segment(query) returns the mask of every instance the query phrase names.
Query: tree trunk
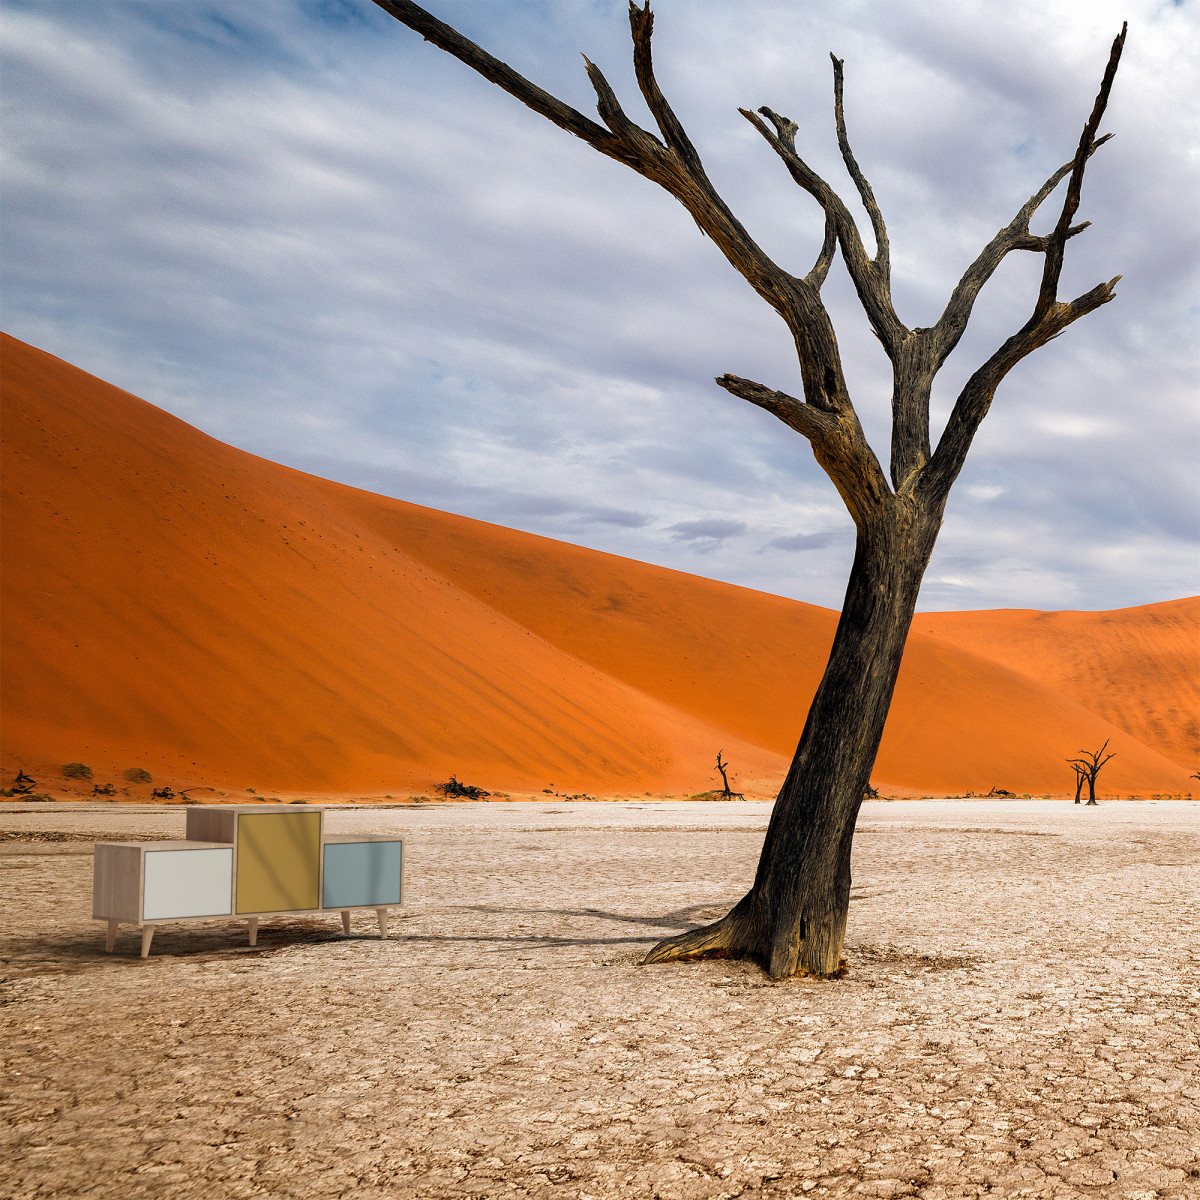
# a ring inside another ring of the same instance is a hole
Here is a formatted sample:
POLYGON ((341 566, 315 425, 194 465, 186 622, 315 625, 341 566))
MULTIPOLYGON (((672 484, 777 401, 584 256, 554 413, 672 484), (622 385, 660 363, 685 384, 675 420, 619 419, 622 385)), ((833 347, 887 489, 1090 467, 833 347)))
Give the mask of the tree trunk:
POLYGON ((1087 806, 1095 806, 1097 803, 1095 792, 1095 775, 1091 773, 1088 777, 1088 782, 1089 798, 1087 802, 1087 806))
POLYGON ((859 525, 856 552, 842 613, 825 673, 813 700, 799 745, 774 807, 752 889, 721 922, 659 943, 644 960, 649 963, 710 956, 748 956, 762 961, 772 978, 801 974, 828 976, 839 974, 851 883, 851 848, 856 819, 880 743, 920 586, 941 522, 941 513, 920 512, 911 497, 895 496, 859 525))
POLYGON ((1081 795, 1083 783, 1083 775, 1077 771, 1077 778, 1074 802, 1077 805, 1081 803, 1081 795))

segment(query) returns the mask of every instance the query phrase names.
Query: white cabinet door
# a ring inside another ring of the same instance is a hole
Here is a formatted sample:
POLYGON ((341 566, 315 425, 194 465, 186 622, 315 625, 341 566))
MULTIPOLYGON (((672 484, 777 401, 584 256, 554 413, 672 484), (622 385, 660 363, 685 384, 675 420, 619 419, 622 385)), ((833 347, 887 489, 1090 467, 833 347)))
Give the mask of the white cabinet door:
POLYGON ((233 847, 208 849, 146 850, 145 855, 143 905, 143 920, 162 920, 175 918, 226 915, 232 912, 232 875, 233 847))

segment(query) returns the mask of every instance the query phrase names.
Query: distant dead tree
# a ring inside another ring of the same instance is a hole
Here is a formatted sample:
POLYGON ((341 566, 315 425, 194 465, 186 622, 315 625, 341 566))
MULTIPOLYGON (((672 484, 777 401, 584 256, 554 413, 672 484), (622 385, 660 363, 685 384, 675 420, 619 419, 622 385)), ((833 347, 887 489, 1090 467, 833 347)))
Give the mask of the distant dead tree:
POLYGON ((1086 805, 1096 805, 1095 786, 1096 777, 1105 763, 1115 756, 1115 753, 1104 755, 1109 738, 1098 751, 1080 750, 1082 758, 1067 760, 1075 769, 1077 774, 1077 785, 1076 802, 1078 802, 1083 778, 1088 782, 1089 798, 1086 805))
POLYGON ((1086 777, 1086 772, 1084 768, 1080 763, 1073 760, 1068 760, 1073 767, 1076 777, 1074 804, 1080 804, 1083 784, 1086 777))
POLYGON ((717 754, 716 765, 716 769, 720 772, 723 783, 723 788, 721 792, 715 794, 725 799, 744 799, 743 793, 736 793, 731 790, 726 772, 731 764, 722 760, 722 755, 723 751, 719 750, 717 754))
POLYGON ((1124 44, 1125 27, 1113 43, 1096 99, 1071 160, 1055 170, 986 245, 955 286, 940 317, 929 327, 907 327, 893 305, 889 239, 880 206, 849 145, 843 109, 843 62, 833 57, 833 115, 840 154, 873 229, 874 255, 869 254, 850 208, 796 150, 797 123, 767 108, 740 111, 824 214, 824 240, 807 274, 795 274, 774 262, 745 229, 710 181, 696 149, 655 79, 651 50, 654 19, 648 4, 629 6, 634 71, 639 89, 657 128, 657 135, 632 121, 599 67, 584 59, 596 97, 600 124, 539 87, 410 0, 374 0, 388 13, 562 129, 668 191, 785 325, 797 355, 803 399, 729 373, 716 379, 722 388, 779 419, 808 442, 857 526, 856 552, 829 660, 771 815, 754 883, 749 892, 721 921, 660 942, 645 958, 647 963, 715 955, 757 958, 773 978, 801 974, 833 976, 840 970, 851 883, 851 849, 855 825, 881 739, 923 575, 931 556, 951 488, 1002 380, 1022 359, 1113 298, 1118 276, 1064 302, 1058 295, 1067 242, 1088 226, 1074 223, 1087 162, 1107 137, 1097 137, 1124 44), (970 375, 958 395, 935 449, 928 414, 933 378, 960 341, 981 290, 1009 255, 1020 250, 1043 256, 1041 279, 1029 318, 970 375), (833 324, 820 293, 838 251, 869 322, 892 365, 890 472, 885 471, 865 435, 850 396, 833 324), (1030 218, 1065 179, 1065 196, 1051 231, 1034 235, 1030 218))
POLYGON ((716 768, 720 773, 723 783, 723 794, 726 798, 732 796, 727 775, 727 769, 729 764, 722 761, 722 751, 718 750, 716 760, 716 768))

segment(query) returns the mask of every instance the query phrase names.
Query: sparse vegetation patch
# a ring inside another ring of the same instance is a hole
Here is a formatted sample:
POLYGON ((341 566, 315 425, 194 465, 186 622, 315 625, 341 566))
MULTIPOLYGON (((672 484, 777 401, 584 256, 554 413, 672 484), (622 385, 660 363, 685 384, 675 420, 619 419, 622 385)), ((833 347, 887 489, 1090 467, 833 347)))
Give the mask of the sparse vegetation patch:
POLYGON ((447 797, 455 797, 479 800, 487 797, 491 794, 482 788, 462 783, 452 774, 447 782, 434 785, 434 789, 447 797))

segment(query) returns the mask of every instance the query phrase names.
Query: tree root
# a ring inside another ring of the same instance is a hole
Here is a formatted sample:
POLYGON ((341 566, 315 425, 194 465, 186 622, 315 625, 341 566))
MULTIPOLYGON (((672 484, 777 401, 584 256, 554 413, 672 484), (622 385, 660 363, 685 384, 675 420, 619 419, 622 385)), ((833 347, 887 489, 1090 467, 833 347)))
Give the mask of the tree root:
POLYGON ((731 914, 714 923, 662 941, 652 948, 642 961, 642 965, 678 961, 693 961, 705 958, 730 958, 751 956, 735 935, 742 923, 730 921, 731 914))
POLYGON ((827 980, 842 978, 849 972, 846 960, 839 957, 837 966, 832 972, 817 972, 806 969, 798 964, 798 953, 772 956, 755 940, 755 931, 739 905, 721 920, 662 941, 652 948, 643 959, 641 965, 696 961, 704 959, 747 959, 757 962, 773 978, 795 978, 804 977, 827 980))

